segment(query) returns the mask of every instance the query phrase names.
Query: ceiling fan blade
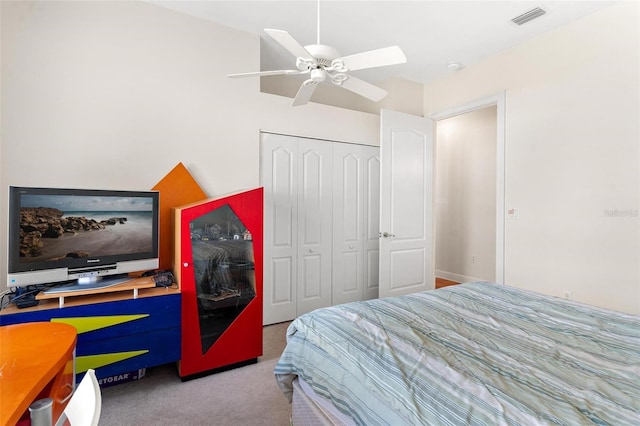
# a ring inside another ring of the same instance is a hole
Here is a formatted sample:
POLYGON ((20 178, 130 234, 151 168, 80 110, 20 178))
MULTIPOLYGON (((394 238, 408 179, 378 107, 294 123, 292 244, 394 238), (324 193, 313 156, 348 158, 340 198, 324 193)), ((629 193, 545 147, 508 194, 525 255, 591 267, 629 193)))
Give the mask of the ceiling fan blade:
POLYGON ((371 100, 377 102, 384 98, 388 93, 388 92, 374 85, 360 79, 356 78, 352 76, 348 76, 348 78, 340 83, 339 86, 371 100))
POLYGON ((406 57, 401 49, 397 46, 390 47, 369 51, 343 57, 336 60, 337 61, 341 61, 349 71, 359 70, 369 68, 399 64, 406 62, 406 57))
POLYGON ((270 71, 252 72, 244 73, 228 74, 227 77, 234 78, 261 76, 286 75, 295 75, 308 73, 310 71, 304 70, 306 71, 292 70, 274 70, 270 71))
POLYGON ((298 91, 294 100, 291 106, 299 106, 308 103, 318 84, 316 81, 309 79, 303 83, 298 91))
POLYGON ((314 59, 305 48, 286 31, 282 30, 270 29, 263 30, 268 34, 275 40, 295 56, 301 58, 312 61, 314 59))

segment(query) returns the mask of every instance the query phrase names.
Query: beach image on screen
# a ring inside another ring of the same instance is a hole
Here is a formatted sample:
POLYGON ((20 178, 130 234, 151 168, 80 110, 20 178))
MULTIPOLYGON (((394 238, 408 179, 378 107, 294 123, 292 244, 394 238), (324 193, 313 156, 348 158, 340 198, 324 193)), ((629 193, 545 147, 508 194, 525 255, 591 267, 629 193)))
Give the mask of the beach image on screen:
POLYGON ((37 262, 58 260, 64 258, 94 258, 102 256, 153 252, 153 199, 149 197, 92 196, 88 195, 53 195, 23 194, 21 199, 20 220, 20 254, 21 262, 37 262))

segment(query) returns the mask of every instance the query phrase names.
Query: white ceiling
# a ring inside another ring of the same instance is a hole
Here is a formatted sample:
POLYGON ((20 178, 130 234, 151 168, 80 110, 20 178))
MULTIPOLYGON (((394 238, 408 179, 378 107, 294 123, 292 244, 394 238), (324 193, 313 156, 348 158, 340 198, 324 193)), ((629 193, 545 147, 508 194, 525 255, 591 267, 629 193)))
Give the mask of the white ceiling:
MULTIPOLYGON (((545 1, 514 0, 503 1, 468 0, 464 1, 402 0, 388 1, 362 0, 321 0, 320 5, 320 43, 335 47, 343 56, 393 45, 401 46, 408 63, 354 72, 357 76, 373 83, 395 76, 417 82, 426 83, 452 72, 448 67, 449 62, 456 62, 465 67, 534 37, 557 28, 610 5, 616 1, 545 1), (535 7, 540 7, 546 11, 545 15, 521 26, 512 23, 511 19, 535 7)), ((315 44, 317 35, 317 2, 313 0, 276 1, 270 0, 250 1, 184 0, 149 0, 149 2, 220 24, 260 35, 262 39, 261 70, 283 69, 295 69, 295 58, 263 32, 264 28, 286 30, 303 45, 315 44)), ((237 70, 237 72, 248 72, 260 70, 237 70)))

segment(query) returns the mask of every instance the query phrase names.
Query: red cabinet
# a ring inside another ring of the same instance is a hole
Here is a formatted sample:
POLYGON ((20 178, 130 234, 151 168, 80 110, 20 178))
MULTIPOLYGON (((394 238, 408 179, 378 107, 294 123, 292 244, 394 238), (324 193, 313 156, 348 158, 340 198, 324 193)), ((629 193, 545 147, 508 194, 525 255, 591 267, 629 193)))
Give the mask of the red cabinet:
POLYGON ((181 356, 179 364, 179 373, 182 378, 214 372, 219 369, 232 367, 255 362, 262 353, 262 343, 263 203, 263 189, 259 188, 219 198, 201 201, 174 209, 175 248, 174 252, 174 271, 182 293, 181 356))

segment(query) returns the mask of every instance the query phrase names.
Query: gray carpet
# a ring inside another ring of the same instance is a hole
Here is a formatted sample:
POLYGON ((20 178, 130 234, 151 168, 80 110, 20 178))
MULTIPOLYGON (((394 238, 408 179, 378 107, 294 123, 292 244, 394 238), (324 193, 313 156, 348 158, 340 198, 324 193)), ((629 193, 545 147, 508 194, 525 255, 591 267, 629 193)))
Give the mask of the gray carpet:
POLYGON ((147 376, 139 380, 102 389, 102 412, 99 426, 150 425, 261 425, 285 426, 289 424, 291 407, 278 388, 273 373, 273 369, 285 345, 285 336, 288 322, 263 327, 263 356, 258 359, 258 363, 184 382, 181 381, 174 364, 155 367, 147 371, 147 376))

